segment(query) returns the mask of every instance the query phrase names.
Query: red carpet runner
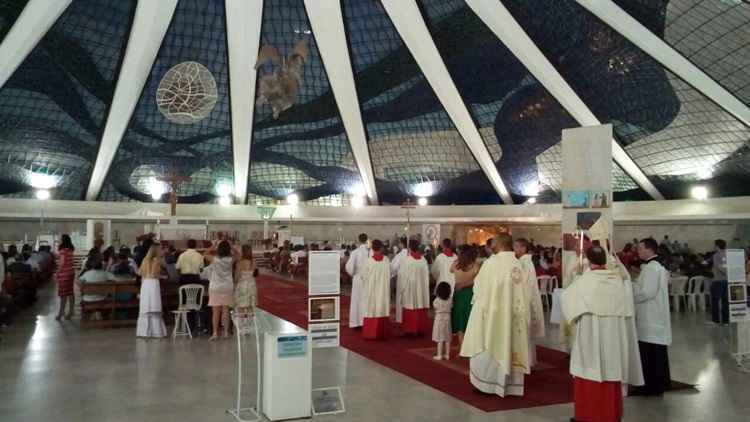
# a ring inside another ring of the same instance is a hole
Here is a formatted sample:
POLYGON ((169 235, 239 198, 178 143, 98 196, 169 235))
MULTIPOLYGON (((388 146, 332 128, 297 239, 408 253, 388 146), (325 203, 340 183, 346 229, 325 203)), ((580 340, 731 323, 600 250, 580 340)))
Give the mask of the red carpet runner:
MULTIPOLYGON (((468 378, 468 358, 454 358, 449 361, 436 361, 432 359, 435 347, 429 334, 421 338, 400 338, 397 324, 392 324, 390 331, 391 337, 386 341, 366 341, 361 338, 361 332, 348 328, 349 296, 341 295, 341 343, 343 347, 441 391, 484 411, 499 411, 572 402, 572 380, 568 372, 568 362, 564 353, 541 347, 537 348, 539 364, 537 369, 525 379, 526 384, 525 397, 502 397, 485 395, 474 390, 468 378)), ((258 281, 259 307, 303 328, 307 327, 307 286, 305 282, 286 282, 267 276, 259 276, 258 281)), ((457 356, 457 346, 453 346, 451 356, 457 356)), ((426 333, 432 333, 430 325, 426 333)))

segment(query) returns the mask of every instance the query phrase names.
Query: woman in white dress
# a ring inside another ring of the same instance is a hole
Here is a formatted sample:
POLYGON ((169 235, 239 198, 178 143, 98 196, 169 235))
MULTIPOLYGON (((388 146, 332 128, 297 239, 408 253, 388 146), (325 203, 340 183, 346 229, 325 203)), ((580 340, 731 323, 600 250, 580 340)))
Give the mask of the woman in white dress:
POLYGON ((137 337, 142 338, 160 338, 166 336, 166 328, 162 316, 162 307, 160 285, 159 279, 162 269, 162 262, 159 245, 151 245, 140 267, 139 272, 141 281, 139 315, 137 326, 137 337))

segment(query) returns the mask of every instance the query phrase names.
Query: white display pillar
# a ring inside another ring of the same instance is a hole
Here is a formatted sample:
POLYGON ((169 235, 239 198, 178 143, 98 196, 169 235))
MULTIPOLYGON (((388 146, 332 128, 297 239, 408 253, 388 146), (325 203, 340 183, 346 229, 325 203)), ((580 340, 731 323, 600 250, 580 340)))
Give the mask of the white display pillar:
POLYGON ((570 284, 575 276, 583 271, 580 252, 583 244, 581 235, 586 233, 593 223, 601 220, 607 225, 611 240, 613 229, 611 206, 612 202, 612 183, 611 179, 612 169, 612 125, 588 126, 562 130, 562 201, 563 207, 561 224, 563 240, 562 285, 564 287, 570 284))
POLYGON ((103 245, 106 249, 106 247, 112 246, 112 224, 111 220, 101 220, 102 226, 102 237, 104 241, 103 245))
POLYGON ((265 240, 270 238, 270 233, 269 222, 268 220, 264 220, 263 223, 263 238, 264 242, 265 240))
POLYGON ((93 248, 96 236, 96 220, 90 219, 86 221, 86 249, 87 251, 93 248))
POLYGON ((104 248, 112 245, 112 239, 111 220, 99 220, 87 219, 86 240, 86 247, 88 251, 95 246, 96 239, 98 238, 102 239, 104 248))
MULTIPOLYGON (((613 230, 611 208, 612 198, 611 185, 612 163, 612 125, 599 125, 562 130, 562 217, 561 221, 563 250, 562 255, 562 288, 567 287, 584 269, 583 252, 588 229, 596 222, 599 228, 603 222, 608 236, 604 236, 611 241, 613 230)), ((558 318, 560 325, 560 341, 566 348, 571 346, 571 327, 558 318)), ((553 315, 555 305, 559 305, 559 299, 553 299, 553 315)), ((560 291, 555 291, 552 298, 559 298, 560 291)), ((598 233, 591 237, 600 238, 602 233, 598 233)), ((606 246, 607 240, 601 241, 606 246)))

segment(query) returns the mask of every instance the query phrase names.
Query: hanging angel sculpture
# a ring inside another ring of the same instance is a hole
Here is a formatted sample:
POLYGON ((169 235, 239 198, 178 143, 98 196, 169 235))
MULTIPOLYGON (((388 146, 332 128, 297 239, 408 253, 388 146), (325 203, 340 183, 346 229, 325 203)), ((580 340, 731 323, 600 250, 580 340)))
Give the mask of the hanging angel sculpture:
POLYGON ((267 103, 272 107, 273 119, 277 119, 280 113, 292 107, 295 103, 302 82, 303 68, 309 52, 305 40, 299 40, 288 57, 282 57, 278 49, 269 45, 264 45, 260 50, 257 62, 255 66, 256 70, 265 64, 269 62, 278 67, 270 74, 260 74, 259 91, 256 106, 260 107, 267 103))

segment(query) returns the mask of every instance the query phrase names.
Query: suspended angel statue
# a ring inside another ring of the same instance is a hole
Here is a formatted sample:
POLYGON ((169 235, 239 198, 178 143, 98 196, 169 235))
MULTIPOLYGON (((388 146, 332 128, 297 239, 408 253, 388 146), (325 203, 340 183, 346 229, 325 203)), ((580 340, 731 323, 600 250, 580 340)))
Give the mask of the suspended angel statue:
POLYGON ((273 112, 273 118, 277 119, 280 113, 292 107, 296 100, 302 81, 303 68, 309 52, 305 40, 299 40, 287 58, 282 57, 278 49, 269 45, 264 45, 260 50, 255 68, 256 70, 268 62, 278 66, 271 74, 260 74, 259 92, 256 104, 259 107, 269 102, 273 112))

